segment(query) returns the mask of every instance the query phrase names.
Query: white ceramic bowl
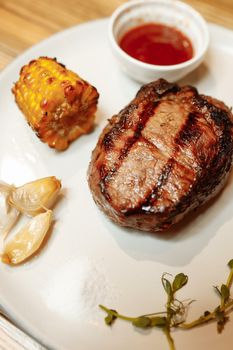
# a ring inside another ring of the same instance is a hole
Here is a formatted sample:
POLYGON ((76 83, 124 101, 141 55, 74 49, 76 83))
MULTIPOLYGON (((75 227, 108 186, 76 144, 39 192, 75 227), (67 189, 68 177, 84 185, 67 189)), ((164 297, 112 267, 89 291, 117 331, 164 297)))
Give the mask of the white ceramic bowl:
POLYGON ((163 78, 172 82, 180 79, 198 67, 203 60, 209 45, 209 36, 207 24, 201 15, 190 6, 178 0, 134 0, 128 2, 117 8, 110 18, 109 29, 109 34, 110 42, 114 55, 121 67, 130 77, 142 83, 146 83, 159 78, 163 78), (122 36, 130 29, 136 26, 153 22, 168 25, 176 28, 185 34, 190 40, 193 46, 194 54, 190 60, 180 64, 164 66, 148 64, 131 57, 121 49, 118 43, 122 36))

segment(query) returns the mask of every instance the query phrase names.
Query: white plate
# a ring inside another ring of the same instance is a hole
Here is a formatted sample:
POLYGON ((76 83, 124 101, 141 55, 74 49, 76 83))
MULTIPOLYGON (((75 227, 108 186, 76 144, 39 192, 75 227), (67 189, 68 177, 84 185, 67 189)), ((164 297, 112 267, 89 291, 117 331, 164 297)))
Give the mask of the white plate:
MULTIPOLYGON (((155 329, 145 332, 137 331, 129 324, 119 320, 111 329, 104 324, 104 313, 97 308, 100 303, 130 315, 138 315, 164 309, 165 296, 160 279, 163 272, 178 273, 182 271, 190 276, 189 283, 180 293, 180 298, 196 299, 189 312, 190 319, 200 315, 204 311, 216 307, 218 300, 212 286, 223 284, 228 273, 227 263, 233 256, 233 176, 219 197, 204 210, 196 214, 181 227, 178 234, 170 237, 137 233, 122 229, 109 221, 95 206, 87 185, 86 174, 91 152, 106 121, 112 114, 116 113, 134 97, 139 85, 128 78, 116 66, 109 49, 107 37, 107 20, 100 20, 75 27, 60 33, 34 47, 13 62, 0 76, 1 133, 0 144, 0 179, 18 184, 40 177, 51 175, 61 178, 66 192, 65 198, 57 205, 55 213, 57 220, 48 243, 39 256, 22 266, 14 268, 1 264, 0 273, 0 295, 1 303, 10 315, 24 328, 49 347, 60 350, 147 349, 168 349, 166 340, 161 331, 155 329), (41 55, 53 56, 96 86, 101 94, 97 118, 98 125, 95 132, 76 141, 63 153, 57 153, 38 140, 26 123, 15 103, 11 91, 12 83, 17 80, 20 66, 41 55)), ((196 85, 201 92, 217 97, 232 105, 233 57, 233 32, 211 25, 211 48, 205 64, 182 82, 196 85)), ((216 349, 232 350, 233 339, 232 318, 222 335, 217 335, 215 323, 187 332, 178 331, 174 333, 177 350, 216 349)))

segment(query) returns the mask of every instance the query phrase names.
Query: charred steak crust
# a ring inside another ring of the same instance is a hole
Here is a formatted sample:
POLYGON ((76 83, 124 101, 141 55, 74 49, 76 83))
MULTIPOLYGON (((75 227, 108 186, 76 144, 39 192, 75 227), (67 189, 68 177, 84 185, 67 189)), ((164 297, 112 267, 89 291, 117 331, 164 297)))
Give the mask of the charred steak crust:
POLYGON ((186 213, 202 204, 217 193, 231 169, 233 154, 233 117, 230 110, 223 102, 204 95, 199 95, 197 90, 191 86, 181 87, 161 79, 144 86, 140 89, 133 101, 116 115, 112 117, 100 136, 98 143, 93 152, 88 172, 88 182, 95 201, 100 208, 113 220, 123 226, 154 232, 164 230, 180 220, 186 213))

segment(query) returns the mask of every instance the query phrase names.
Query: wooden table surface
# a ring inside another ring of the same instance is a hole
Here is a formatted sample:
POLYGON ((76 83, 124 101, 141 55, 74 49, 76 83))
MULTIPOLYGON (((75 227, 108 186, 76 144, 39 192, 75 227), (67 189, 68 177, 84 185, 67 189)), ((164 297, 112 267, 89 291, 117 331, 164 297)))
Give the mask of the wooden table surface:
MULTIPOLYGON (((125 2, 124 0, 0 0, 0 16, 1 20, 0 29, 0 71, 16 57, 21 54, 24 50, 49 36, 54 33, 83 22, 103 17, 110 16, 114 9, 121 4, 125 2)), ((209 21, 233 29, 233 0, 184 0, 195 8, 209 21)), ((40 349, 37 346, 12 326, 8 326, 4 319, 0 319, 0 350, 40 349)))
MULTIPOLYGON (((126 1, 123 0, 0 0, 0 16, 1 20, 0 29, 0 70, 5 67, 8 63, 26 49, 34 44, 56 32, 60 31, 68 27, 73 26, 79 23, 98 18, 109 16, 116 7, 126 1)), ((183 0, 190 4, 198 10, 207 20, 227 27, 233 29, 233 0, 183 0)))

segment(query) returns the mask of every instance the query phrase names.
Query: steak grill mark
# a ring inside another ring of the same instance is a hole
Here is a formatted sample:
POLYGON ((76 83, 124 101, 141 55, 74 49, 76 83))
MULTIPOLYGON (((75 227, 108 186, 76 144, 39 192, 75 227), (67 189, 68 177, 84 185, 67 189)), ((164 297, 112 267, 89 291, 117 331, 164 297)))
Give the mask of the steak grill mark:
POLYGON ((120 225, 146 231, 156 232, 164 230, 181 220, 187 213, 205 203, 212 195, 216 195, 223 186, 232 164, 233 158, 233 116, 229 108, 221 101, 204 95, 200 95, 196 89, 190 86, 179 87, 161 79, 142 87, 130 104, 123 109, 116 115, 112 117, 102 134, 92 156, 92 160, 90 164, 88 182, 96 203, 111 219, 120 225), (156 101, 162 101, 156 111, 156 115, 149 119, 145 127, 140 130, 141 126, 137 125, 145 107, 150 103, 156 101), (148 212, 150 203, 154 207, 148 212), (133 137, 137 138, 134 144, 133 137))
POLYGON ((141 115, 135 131, 133 137, 129 138, 126 143, 125 147, 123 147, 120 153, 119 160, 122 161, 118 163, 117 170, 120 166, 122 162, 127 155, 134 144, 142 135, 141 134, 146 124, 150 117, 152 117, 155 113, 160 101, 155 101, 157 102, 151 102, 147 104, 141 115))
MULTIPOLYGON (((142 86, 136 95, 136 99, 138 98, 140 103, 140 96, 142 93, 144 101, 145 96, 144 92, 145 88, 148 92, 147 97, 149 101, 145 108, 146 110, 147 106, 150 110, 150 106, 154 106, 154 110, 158 106, 161 101, 161 98, 171 93, 176 94, 180 91, 180 87, 176 84, 172 83, 169 83, 161 78, 159 81, 150 83, 150 84, 142 86)), ((121 119, 113 126, 109 132, 105 134, 102 143, 106 152, 110 151, 114 146, 114 139, 118 137, 121 133, 122 129, 126 128, 128 121, 134 111, 138 108, 138 104, 133 101, 119 113, 121 119)), ((128 153, 130 149, 140 136, 142 131, 146 124, 146 123, 150 116, 147 118, 145 110, 142 113, 145 119, 143 123, 138 122, 140 124, 135 133, 136 137, 129 140, 128 143, 128 147, 124 147, 120 156, 122 161, 128 153), (138 132, 140 134, 136 135, 138 132)), ((104 163, 99 169, 100 177, 100 186, 102 194, 106 194, 105 184, 115 171, 118 170, 122 162, 119 162, 117 166, 113 169, 107 173, 104 163)))
POLYGON ((175 138, 174 147, 174 151, 163 168, 161 174, 157 183, 153 189, 144 200, 138 206, 133 209, 129 209, 128 211, 124 211, 124 216, 129 216, 135 214, 142 214, 140 213, 148 214, 153 212, 153 206, 155 202, 158 198, 159 193, 167 182, 167 181, 176 161, 176 157, 179 144, 187 143, 199 134, 198 129, 197 121, 197 117, 195 113, 190 112, 184 124, 182 125, 180 130, 175 138), (192 129, 196 131, 192 132, 192 129))
MULTIPOLYGON (((163 168, 158 182, 141 203, 135 208, 122 211, 125 216, 129 216, 134 214, 149 213, 154 210, 152 208, 154 203, 158 197, 159 192, 166 183, 173 168, 179 145, 187 142, 199 134, 198 132, 197 119, 195 113, 189 113, 188 117, 175 138, 174 152, 163 168), (191 125, 193 131, 190 130, 191 125)), ((119 161, 116 167, 107 173, 106 172, 104 164, 102 166, 100 172, 101 179, 100 184, 100 188, 102 193, 107 200, 111 203, 111 198, 107 191, 108 185, 108 181, 110 181, 115 172, 119 169, 123 161, 136 141, 142 136, 144 138, 141 134, 147 122, 151 116, 155 115, 157 109, 162 100, 157 101, 151 102, 151 101, 145 106, 141 115, 135 131, 133 137, 129 138, 125 145, 120 152, 119 161)), ((119 135, 119 129, 121 129, 123 118, 125 122, 125 117, 123 113, 119 122, 114 128, 118 130, 117 132, 110 130, 110 132, 106 135, 108 139, 108 145, 111 144, 110 139, 117 134, 119 135)), ((172 93, 178 93, 181 89, 172 89, 172 93)), ((170 92, 170 90, 161 93, 161 96, 164 96, 170 92)), ((104 145, 107 143, 103 140, 104 145)))
MULTIPOLYGON (((122 211, 122 213, 126 216, 137 214, 153 212, 153 206, 158 198, 159 194, 163 187, 167 182, 175 164, 177 153, 179 149, 179 145, 188 145, 189 142, 200 135, 201 131, 198 125, 198 116, 195 112, 190 112, 184 124, 183 124, 174 141, 174 151, 162 170, 156 185, 149 193, 141 203, 135 208, 122 211)), ((107 189, 108 185, 108 181, 112 178, 113 174, 119 169, 122 163, 139 137, 143 137, 147 141, 142 135, 142 131, 150 117, 156 114, 156 109, 163 100, 158 100, 154 102, 150 102, 145 106, 141 115, 133 136, 128 139, 125 145, 120 151, 119 160, 117 164, 113 170, 107 173, 104 170, 104 164, 101 170, 101 178, 100 185, 102 193, 109 202, 111 202, 111 198, 108 193, 107 189)), ((209 105, 207 101, 200 99, 199 101, 199 105, 205 106, 212 111, 210 111, 210 116, 217 125, 221 125, 224 129, 229 129, 229 120, 226 113, 226 118, 222 115, 224 112, 215 107, 209 105), (225 123, 225 119, 227 119, 227 123, 225 123)), ((103 141, 104 145, 108 144, 108 149, 113 137, 120 134, 120 130, 127 118, 123 115, 118 123, 105 137, 108 137, 103 141)), ((231 136, 228 130, 229 137, 223 139, 222 146, 224 152, 226 145, 229 145, 226 139, 229 139, 229 144, 231 141, 231 136)), ((160 95, 167 95, 164 92, 160 95)), ((176 94, 179 90, 175 90, 176 94)))
POLYGON ((199 180, 198 185, 192 187, 192 189, 187 196, 187 194, 181 197, 180 201, 170 213, 170 217, 167 223, 168 225, 170 221, 172 221, 175 216, 183 211, 191 204, 192 198, 194 194, 202 194, 202 198, 204 198, 210 194, 215 186, 219 185, 219 177, 220 173, 228 172, 231 166, 232 159, 231 155, 233 150, 232 138, 231 133, 231 129, 233 126, 229 119, 227 112, 224 111, 211 104, 205 99, 199 96, 195 99, 195 103, 198 107, 198 109, 206 107, 208 112, 207 119, 210 118, 218 128, 221 128, 222 135, 219 138, 219 150, 214 157, 209 167, 213 169, 218 172, 218 176, 214 176, 217 174, 208 174, 209 180, 208 182, 205 177, 199 180), (226 157, 229 153, 228 161, 226 163, 225 167, 221 167, 221 163, 226 157))
POLYGON ((142 87, 131 103, 111 119, 100 137, 92 158, 89 168, 89 185, 97 204, 112 220, 121 225, 146 231, 156 232, 166 229, 180 220, 190 211, 204 203, 219 191, 223 186, 224 180, 229 174, 233 159, 233 116, 230 110, 224 103, 214 98, 198 94, 197 90, 190 86, 179 87, 161 79, 142 87), (156 115, 149 120, 145 128, 141 129, 137 126, 144 107, 155 101, 163 102, 156 111, 156 115), (133 142, 136 131, 142 135, 133 142), (149 205, 154 206, 148 213, 149 205))
MULTIPOLYGON (((155 111, 161 101, 156 101, 154 102, 149 102, 144 108, 139 118, 139 121, 134 132, 134 135, 128 139, 125 145, 121 150, 118 158, 118 162, 115 166, 111 171, 106 172, 105 165, 103 164, 100 169, 100 180, 101 178, 100 184, 101 192, 109 202, 111 200, 109 195, 107 192, 107 183, 111 178, 114 173, 119 169, 122 163, 128 154, 130 150, 135 143, 141 136, 142 131, 150 117, 152 117, 155 113, 155 111)), ((105 136, 107 139, 108 150, 113 147, 112 140, 113 137, 120 134, 120 130, 122 125, 122 119, 126 120, 124 114, 119 121, 118 125, 114 126, 115 130, 111 129, 109 133, 105 136)), ((106 140, 104 137, 103 143, 106 150, 106 140)))

